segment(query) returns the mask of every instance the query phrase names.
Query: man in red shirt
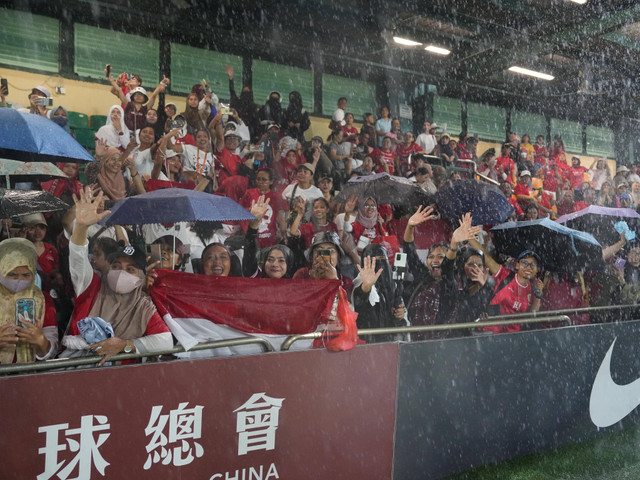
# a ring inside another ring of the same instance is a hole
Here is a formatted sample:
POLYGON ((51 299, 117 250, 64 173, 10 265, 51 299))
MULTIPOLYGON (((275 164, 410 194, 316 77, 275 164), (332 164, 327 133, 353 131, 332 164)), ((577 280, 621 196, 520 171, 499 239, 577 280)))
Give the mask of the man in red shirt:
POLYGON ((516 177, 517 171, 515 163, 510 156, 513 145, 509 143, 504 143, 501 150, 501 155, 497 158, 496 169, 500 181, 509 181, 513 186, 516 182, 516 177))
MULTIPOLYGON (((513 273, 501 265, 494 276, 497 292, 492 301, 491 305, 499 305, 501 315, 513 314, 538 311, 540 307, 540 300, 542 296, 543 280, 535 278, 541 266, 541 257, 531 250, 524 250, 518 257, 515 276, 507 285, 500 289, 500 285, 513 273), (535 287, 532 282, 536 282, 535 287)), ((495 333, 504 333, 520 331, 521 327, 518 323, 504 326, 484 327, 484 330, 491 331, 495 333)), ((487 265, 491 267, 488 260, 487 265)))
POLYGON ((520 205, 517 200, 513 194, 513 187, 511 183, 507 181, 505 181, 500 185, 500 189, 507 199, 512 206, 514 207, 517 217, 521 219, 524 213, 520 205))
POLYGON ((222 186, 225 180, 238 174, 238 165, 244 161, 238 155, 234 153, 238 147, 241 139, 238 133, 234 130, 230 130, 225 133, 222 124, 222 110, 221 109, 209 124, 209 130, 213 138, 215 138, 216 151, 215 166, 218 177, 218 185, 222 186))
POLYGON ((524 210, 532 203, 537 203, 540 193, 539 191, 534 191, 530 188, 531 174, 528 170, 523 170, 520 174, 519 181, 513 190, 517 200, 520 203, 524 210))
POLYGON ((418 144, 414 142, 414 137, 413 133, 409 131, 404 133, 403 142, 396 147, 396 154, 395 163, 396 169, 401 176, 406 176, 411 173, 411 167, 408 161, 409 156, 418 152, 423 152, 423 149, 418 144))

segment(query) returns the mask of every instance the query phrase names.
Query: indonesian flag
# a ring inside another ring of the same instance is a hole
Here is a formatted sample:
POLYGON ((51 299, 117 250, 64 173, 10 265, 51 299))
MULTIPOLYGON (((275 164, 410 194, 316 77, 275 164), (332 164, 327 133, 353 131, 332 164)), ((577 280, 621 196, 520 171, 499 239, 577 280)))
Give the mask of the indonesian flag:
MULTIPOLYGON (((161 315, 181 345, 188 350, 198 343, 211 341, 258 336, 268 340, 277 351, 287 336, 315 332, 321 324, 326 324, 339 288, 339 280, 304 280, 210 276, 159 269, 150 294, 161 315)), ((189 353, 189 358, 259 353, 263 350, 258 344, 222 348, 189 353)), ((311 349, 312 340, 294 342, 292 349, 311 349)))

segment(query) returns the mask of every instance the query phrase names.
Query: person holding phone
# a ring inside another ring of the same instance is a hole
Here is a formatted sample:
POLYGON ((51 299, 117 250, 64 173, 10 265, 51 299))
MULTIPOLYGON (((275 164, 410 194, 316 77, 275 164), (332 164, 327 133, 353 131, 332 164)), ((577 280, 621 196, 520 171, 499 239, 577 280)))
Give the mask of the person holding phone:
POLYGON ((33 88, 28 96, 29 104, 29 108, 22 108, 17 111, 24 113, 30 113, 43 116, 48 118, 48 111, 46 107, 52 105, 51 94, 48 88, 41 86, 37 86, 33 88))
POLYGON ((25 363, 52 358, 57 353, 58 337, 55 308, 50 297, 46 298, 42 291, 34 283, 38 255, 32 242, 21 238, 11 238, 0 243, 0 364, 25 363))

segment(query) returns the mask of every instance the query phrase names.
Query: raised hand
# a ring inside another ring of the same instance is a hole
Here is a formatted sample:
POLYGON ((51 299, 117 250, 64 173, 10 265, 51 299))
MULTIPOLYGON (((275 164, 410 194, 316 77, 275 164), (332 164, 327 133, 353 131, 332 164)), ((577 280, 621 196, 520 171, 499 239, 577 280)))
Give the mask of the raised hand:
POLYGON ((261 195, 256 201, 252 201, 250 212, 253 215, 257 218, 260 222, 264 216, 268 212, 270 199, 265 200, 265 196, 261 195))
POLYGON ((363 259, 364 267, 362 267, 358 264, 356 264, 362 280, 361 288, 363 292, 367 292, 371 291, 372 286, 376 283, 381 274, 383 270, 379 269, 376 273, 375 268, 376 259, 368 256, 363 259))
POLYGON ((106 155, 107 154, 108 146, 106 140, 99 138, 95 140, 95 156, 97 157, 101 157, 106 155))
POLYGON ((408 221, 408 226, 415 227, 427 221, 434 219, 436 217, 433 213, 434 209, 430 206, 422 207, 424 206, 419 206, 418 210, 412 216, 408 221))
POLYGON ((344 207, 345 213, 353 213, 355 210, 357 203, 357 198, 355 195, 351 195, 346 202, 344 207))
POLYGON ((481 232, 481 226, 471 226, 472 218, 470 213, 465 213, 459 222, 459 226, 453 233, 451 241, 453 243, 459 243, 473 239, 477 239, 477 235, 481 232))
POLYGON ((226 72, 229 78, 229 79, 233 79, 234 71, 232 67, 228 65, 226 67, 226 72))
POLYGON ((296 203, 295 208, 297 213, 303 216, 306 210, 306 206, 307 200, 301 197, 296 198, 296 203))
POLYGON ((79 194, 79 198, 73 195, 76 208, 76 213, 75 217, 76 221, 76 225, 86 226, 87 227, 97 223, 112 212, 108 210, 98 214, 98 209, 103 199, 103 191, 99 192, 94 198, 91 187, 85 187, 84 190, 80 190, 79 194))
POLYGON ((487 280, 489 275, 489 268, 481 269, 483 268, 473 265, 470 270, 470 274, 469 276, 470 280, 474 282, 478 282, 482 286, 484 286, 487 280))

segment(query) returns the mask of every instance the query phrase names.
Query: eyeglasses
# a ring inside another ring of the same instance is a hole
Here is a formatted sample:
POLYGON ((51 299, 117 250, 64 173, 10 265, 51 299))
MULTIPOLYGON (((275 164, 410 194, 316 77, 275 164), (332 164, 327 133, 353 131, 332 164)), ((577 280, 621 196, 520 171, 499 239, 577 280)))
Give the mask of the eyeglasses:
POLYGON ((365 204, 364 207, 366 209, 374 209, 377 207, 374 205, 369 205, 365 204))
POLYGON ((521 260, 520 262, 525 268, 530 266, 530 267, 534 268, 538 268, 539 265, 537 263, 533 262, 529 262, 525 260, 521 260))

